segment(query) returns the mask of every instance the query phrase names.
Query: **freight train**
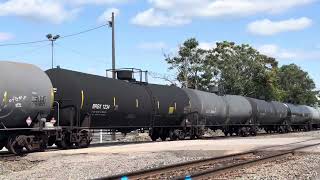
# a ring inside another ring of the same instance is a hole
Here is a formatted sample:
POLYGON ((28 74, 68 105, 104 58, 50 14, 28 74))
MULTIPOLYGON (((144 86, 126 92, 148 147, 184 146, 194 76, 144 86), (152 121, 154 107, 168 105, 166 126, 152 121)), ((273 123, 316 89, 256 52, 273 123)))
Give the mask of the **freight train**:
POLYGON ((135 130, 148 130, 152 141, 169 139, 173 140, 188 138, 192 139, 202 137, 206 128, 214 130, 221 129, 227 135, 249 136, 257 134, 258 129, 263 129, 267 132, 278 132, 283 133, 295 130, 310 130, 318 127, 320 123, 320 111, 312 107, 271 101, 272 102, 234 95, 227 95, 219 96, 214 93, 172 86, 152 84, 135 80, 132 75, 133 71, 127 70, 116 71, 119 78, 115 79, 58 68, 50 69, 45 72, 35 66, 30 64, 0 61, 0 149, 5 147, 14 154, 19 154, 31 151, 43 151, 49 146, 55 145, 60 148, 65 149, 75 147, 80 148, 89 147, 91 140, 91 132, 95 129, 107 129, 125 133, 135 130))

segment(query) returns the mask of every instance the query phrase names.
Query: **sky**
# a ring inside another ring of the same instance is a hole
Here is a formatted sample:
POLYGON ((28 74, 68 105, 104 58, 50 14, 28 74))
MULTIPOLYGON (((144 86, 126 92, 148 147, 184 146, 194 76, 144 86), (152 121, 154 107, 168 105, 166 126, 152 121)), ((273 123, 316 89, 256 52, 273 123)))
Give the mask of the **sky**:
MULTIPOLYGON (((184 40, 194 37, 199 41, 201 48, 213 48, 216 42, 225 40, 234 42, 238 44, 249 44, 256 48, 262 53, 276 58, 281 65, 295 63, 310 74, 316 83, 317 88, 320 89, 320 10, 320 0, 0 0, 0 60, 5 60, 23 62, 34 64, 45 70, 51 68, 51 47, 49 42, 44 42, 24 45, 4 46, 8 44, 41 40, 46 40, 46 34, 50 34, 64 36, 102 25, 110 19, 112 11, 116 13, 116 68, 134 67, 150 71, 156 74, 172 76, 174 72, 168 70, 168 66, 164 60, 164 53, 174 55, 184 40)), ((105 69, 111 69, 111 29, 106 26, 95 30, 68 38, 58 39, 55 43, 54 49, 55 54, 54 61, 55 66, 59 65, 63 68, 101 75, 105 75, 105 69)), ((148 81, 159 83, 166 83, 161 80, 153 78, 148 81)))

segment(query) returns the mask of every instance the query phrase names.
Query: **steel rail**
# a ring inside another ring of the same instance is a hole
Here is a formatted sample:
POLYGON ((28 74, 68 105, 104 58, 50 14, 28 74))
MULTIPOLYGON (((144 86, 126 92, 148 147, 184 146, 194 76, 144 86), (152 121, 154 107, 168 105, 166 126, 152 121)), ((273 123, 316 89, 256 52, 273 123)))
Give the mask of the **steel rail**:
MULTIPOLYGON (((305 146, 295 148, 288 150, 283 151, 277 154, 275 154, 260 158, 238 163, 209 170, 202 172, 197 173, 189 175, 192 179, 199 179, 209 177, 217 176, 226 172, 229 172, 233 170, 244 168, 250 166, 251 166, 265 162, 267 162, 281 158, 294 154, 295 152, 296 151, 307 148, 320 145, 320 143, 315 143, 317 144, 303 145, 305 146)), ((174 179, 180 180, 185 179, 185 176, 175 177, 174 179)))
MULTIPOLYGON (((266 152, 266 149, 277 147, 289 146, 310 141, 319 140, 319 138, 312 138, 312 139, 291 143, 280 145, 265 146, 263 147, 239 153, 216 157, 187 162, 170 165, 143 170, 139 170, 134 172, 120 174, 112 176, 97 178, 98 179, 111 179, 109 180, 125 178, 132 179, 143 179, 147 177, 154 176, 168 172, 184 169, 188 167, 193 167, 211 163, 212 162, 226 159, 237 158, 248 155, 255 154, 259 152, 266 152)), ((242 165, 237 166, 234 164, 231 166, 227 166, 218 168, 214 168, 213 170, 208 171, 204 171, 200 173, 190 174, 185 174, 185 176, 177 177, 171 179, 185 179, 186 176, 195 177, 199 177, 209 173, 213 173, 225 170, 229 168, 236 168, 242 165)), ((317 144, 305 145, 305 146, 288 150, 283 150, 278 154, 271 156, 278 157, 287 154, 291 153, 291 151, 296 151, 297 149, 301 149, 318 145, 320 145, 320 143, 315 143, 317 144)), ((243 162, 245 164, 246 162, 251 163, 257 162, 265 159, 272 158, 269 156, 264 157, 266 158, 262 158, 243 162)))

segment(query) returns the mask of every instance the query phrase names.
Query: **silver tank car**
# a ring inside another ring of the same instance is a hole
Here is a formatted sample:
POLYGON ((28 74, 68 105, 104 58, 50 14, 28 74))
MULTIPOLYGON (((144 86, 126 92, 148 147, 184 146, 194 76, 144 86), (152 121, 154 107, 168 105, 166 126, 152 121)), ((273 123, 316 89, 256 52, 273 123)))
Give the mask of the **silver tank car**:
POLYGON ((222 98, 221 96, 217 96, 216 94, 212 93, 205 92, 197 90, 189 89, 183 89, 188 95, 190 99, 190 111, 192 112, 196 112, 200 115, 202 120, 205 120, 205 124, 209 126, 212 126, 221 125, 225 123, 226 115, 226 104, 222 98))
POLYGON ((32 123, 36 122, 43 117, 45 117, 49 114, 53 101, 53 91, 51 82, 47 75, 42 70, 35 66, 30 64, 11 62, 4 61, 0 61, 0 129, 11 128, 25 128, 32 127, 32 123))
POLYGON ((251 102, 251 103, 254 110, 254 115, 258 122, 262 125, 277 125, 282 124, 283 120, 287 118, 286 112, 286 107, 281 104, 282 103, 274 102, 269 102, 262 100, 250 98, 247 99, 251 102))
POLYGON ((310 121, 312 117, 310 112, 306 106, 300 105, 286 104, 289 108, 291 116, 291 121, 292 125, 303 125, 310 121))
POLYGON ((320 115, 318 110, 312 107, 308 106, 305 107, 310 111, 311 114, 312 124, 320 124, 320 115))
POLYGON ((275 124, 279 124, 280 123, 284 124, 289 123, 288 108, 286 105, 280 102, 274 101, 271 102, 271 103, 274 108, 274 109, 276 113, 276 120, 275 124))
POLYGON ((227 117, 228 116, 226 124, 233 125, 238 125, 247 123, 247 122, 252 116, 252 107, 250 103, 246 98, 242 96, 231 95, 227 95, 222 98, 226 101, 227 105, 228 113, 227 117))

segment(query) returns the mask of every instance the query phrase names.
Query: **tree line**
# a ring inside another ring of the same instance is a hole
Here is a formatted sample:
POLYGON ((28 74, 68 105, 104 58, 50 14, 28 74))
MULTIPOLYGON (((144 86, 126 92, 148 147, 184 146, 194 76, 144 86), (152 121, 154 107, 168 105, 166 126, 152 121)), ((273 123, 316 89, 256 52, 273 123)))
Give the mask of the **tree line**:
POLYGON ((219 94, 225 94, 240 95, 260 99, 264 99, 269 101, 273 100, 297 104, 315 105, 319 102, 317 98, 320 92, 315 90, 316 86, 313 80, 308 73, 295 64, 284 65, 280 67, 276 59, 262 54, 257 50, 248 44, 236 44, 232 42, 225 41, 216 43, 216 47, 206 50, 199 47, 199 43, 194 37, 185 41, 179 48, 178 53, 172 56, 165 53, 165 60, 169 65, 169 69, 177 72, 176 80, 180 83, 182 87, 186 87, 206 91, 210 91, 215 88, 219 94))

